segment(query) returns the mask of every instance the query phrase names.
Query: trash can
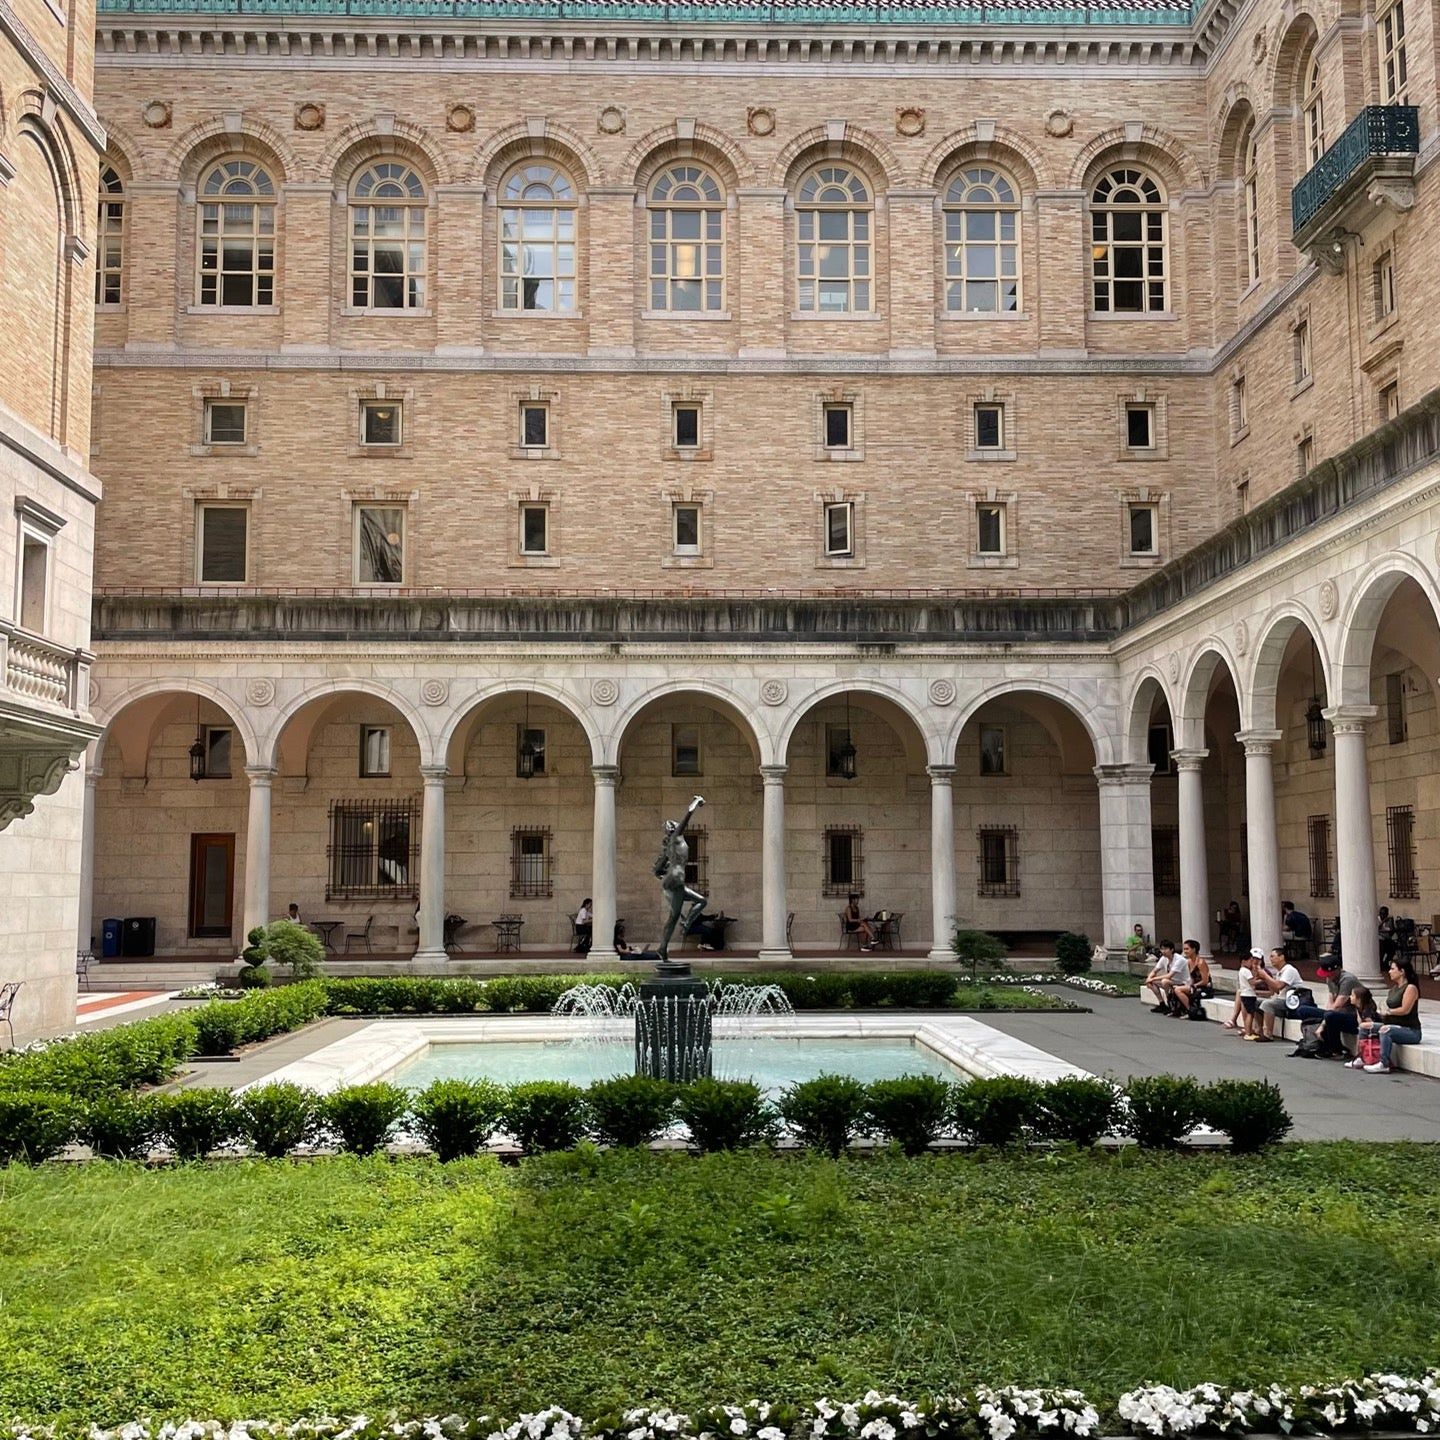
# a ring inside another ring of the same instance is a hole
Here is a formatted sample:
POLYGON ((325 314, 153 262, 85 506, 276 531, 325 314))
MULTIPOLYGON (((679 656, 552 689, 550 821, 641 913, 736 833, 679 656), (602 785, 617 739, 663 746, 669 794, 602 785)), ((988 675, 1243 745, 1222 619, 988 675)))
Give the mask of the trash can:
POLYGON ((121 954, 122 922, 120 918, 105 918, 102 923, 102 958, 118 958, 121 954))
POLYGON ((121 950, 123 957, 153 957, 155 948, 156 917, 127 917, 124 921, 121 950))

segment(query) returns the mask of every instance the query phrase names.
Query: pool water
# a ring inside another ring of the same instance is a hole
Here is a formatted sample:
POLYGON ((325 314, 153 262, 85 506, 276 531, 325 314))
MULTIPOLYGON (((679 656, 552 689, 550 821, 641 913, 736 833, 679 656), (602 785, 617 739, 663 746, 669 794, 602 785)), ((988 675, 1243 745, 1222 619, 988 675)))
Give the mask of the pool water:
MULTIPOLYGON (((717 1077, 754 1079, 772 1096, 791 1084, 825 1074, 846 1074, 864 1082, 904 1075, 926 1074, 949 1080, 961 1078, 961 1072, 927 1047, 908 1039, 883 1040, 764 1037, 718 1042, 714 1069, 717 1077)), ((484 1078, 505 1084, 528 1080, 566 1080, 582 1086, 632 1070, 633 1052, 628 1044, 591 1038, 560 1041, 500 1041, 480 1043, 435 1043, 391 1076, 396 1084, 419 1089, 441 1078, 484 1078)))

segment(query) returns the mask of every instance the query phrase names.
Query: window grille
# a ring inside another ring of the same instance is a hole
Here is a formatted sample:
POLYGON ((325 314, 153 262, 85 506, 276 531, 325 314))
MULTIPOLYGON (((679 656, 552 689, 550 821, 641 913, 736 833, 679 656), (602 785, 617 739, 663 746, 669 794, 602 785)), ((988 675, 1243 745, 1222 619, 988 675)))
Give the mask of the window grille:
POLYGON ((829 827, 824 831, 822 894, 828 896, 864 895, 862 845, 862 831, 860 826, 829 827))
POLYGON ((1419 897, 1419 890, 1414 841, 1414 811, 1411 805, 1387 807, 1386 822, 1390 877, 1389 893, 1392 899, 1411 899, 1419 897))
POLYGON ((1334 891, 1330 852, 1330 818, 1328 814, 1307 816, 1307 826, 1310 884, 1310 896, 1317 898, 1333 897, 1334 891))
POLYGON ((512 829, 511 878, 509 894, 511 898, 547 898, 553 896, 553 883, 550 829, 512 829))
POLYGON ((699 893, 709 895, 708 869, 708 832, 705 828, 688 829, 685 836, 689 850, 689 858, 685 867, 685 884, 699 893))
POLYGON ((979 849, 977 895, 984 897, 1017 897, 1021 894, 1018 867, 1018 831, 1013 827, 982 827, 977 833, 979 849))
POLYGON ((1154 891, 1157 896, 1171 897, 1179 895, 1180 889, 1179 881, 1178 826, 1163 826, 1152 829, 1152 852, 1154 891))
POLYGON ((418 869, 419 801, 413 798, 337 800, 330 804, 327 899, 374 899, 414 897, 418 869))

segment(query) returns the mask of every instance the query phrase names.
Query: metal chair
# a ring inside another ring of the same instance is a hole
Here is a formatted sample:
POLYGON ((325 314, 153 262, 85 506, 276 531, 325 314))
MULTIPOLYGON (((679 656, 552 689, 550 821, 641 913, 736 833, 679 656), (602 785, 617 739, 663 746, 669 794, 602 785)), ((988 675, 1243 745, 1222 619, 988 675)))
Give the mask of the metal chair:
POLYGON ((460 950, 459 939, 460 932, 468 922, 463 916, 454 913, 443 916, 443 947, 447 952, 460 950))
POLYGON ((77 951, 76 968, 77 988, 91 989, 90 969, 95 960, 94 951, 89 949, 77 951))
POLYGON ((883 912, 883 919, 879 919, 876 928, 876 947, 891 950, 903 950, 900 927, 904 912, 883 912))
POLYGON ((371 938, 373 925, 375 918, 373 914, 368 917, 363 929, 353 931, 347 930, 344 937, 343 950, 348 953, 351 948, 351 941, 358 941, 363 942, 366 953, 373 953, 371 938))
POLYGON ((17 994, 23 982, 8 982, 0 986, 0 1020, 9 1028, 10 1040, 10 1049, 14 1049, 15 1045, 12 1014, 17 994))
POLYGON ((843 950, 858 947, 859 939, 859 929, 850 930, 847 926, 844 912, 837 912, 839 927, 839 948, 843 950))

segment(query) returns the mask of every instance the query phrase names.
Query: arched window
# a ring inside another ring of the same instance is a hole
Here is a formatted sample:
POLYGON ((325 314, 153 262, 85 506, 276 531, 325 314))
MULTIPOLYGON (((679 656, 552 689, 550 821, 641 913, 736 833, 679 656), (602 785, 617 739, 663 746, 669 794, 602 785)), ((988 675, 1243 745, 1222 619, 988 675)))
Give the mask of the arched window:
POLYGON ((652 185, 649 201, 649 247, 650 309, 675 312, 718 311, 723 309, 724 268, 723 263, 724 198, 718 183, 705 169, 684 162, 664 169, 652 185))
POLYGON ((100 172, 98 207, 95 303, 99 305, 118 305, 122 298, 123 222, 124 201, 122 180, 112 166, 104 165, 100 172))
POLYGON ((397 310, 422 310, 426 300, 426 229, 427 197, 424 183, 412 168, 398 159, 374 162, 356 176, 351 187, 350 210, 350 303, 355 309, 397 310))
POLYGON ((872 305, 871 197, 865 181, 850 168, 827 163, 809 172, 802 181, 796 199, 798 310, 825 314, 870 312, 872 305))
POLYGON ((1302 106, 1306 153, 1309 167, 1313 167, 1322 156, 1326 148, 1324 108, 1320 68, 1318 56, 1312 52, 1303 69, 1302 106))
POLYGON ((1142 170, 1125 167, 1106 172, 1095 185, 1091 198, 1093 307, 1096 312, 1133 313, 1162 312, 1166 307, 1166 214, 1164 198, 1157 182, 1142 170))
POLYGON ((997 313, 1018 311, 1020 303, 1019 228, 1018 189, 1008 177, 992 167, 977 164, 961 171, 949 182, 944 199, 946 309, 957 313, 997 313))
POLYGON ((1244 239, 1244 278, 1247 286, 1260 278, 1259 225, 1257 147, 1253 122, 1247 128, 1242 145, 1242 196, 1244 239))
POLYGON ((274 303, 275 190, 271 177, 261 165, 249 159, 235 158, 219 162, 204 178, 199 191, 198 304, 209 306, 256 307, 274 303))
POLYGON ((517 312, 568 313, 576 310, 577 224, 576 191, 564 172, 547 163, 527 163, 510 174, 502 191, 500 277, 502 310, 517 312))

